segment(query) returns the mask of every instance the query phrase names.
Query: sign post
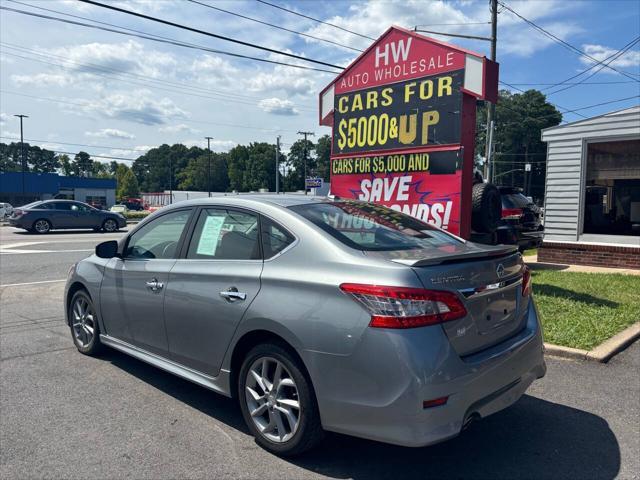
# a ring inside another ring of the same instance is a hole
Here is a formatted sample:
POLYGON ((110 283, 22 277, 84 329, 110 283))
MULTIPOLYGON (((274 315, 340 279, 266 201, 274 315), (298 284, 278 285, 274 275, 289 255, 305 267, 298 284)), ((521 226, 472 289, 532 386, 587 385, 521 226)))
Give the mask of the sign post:
POLYGON ((496 101, 498 65, 478 54, 396 27, 391 27, 320 93, 320 124, 333 127, 331 157, 331 193, 337 197, 375 202, 403 212, 467 238, 470 234, 476 99, 496 101))

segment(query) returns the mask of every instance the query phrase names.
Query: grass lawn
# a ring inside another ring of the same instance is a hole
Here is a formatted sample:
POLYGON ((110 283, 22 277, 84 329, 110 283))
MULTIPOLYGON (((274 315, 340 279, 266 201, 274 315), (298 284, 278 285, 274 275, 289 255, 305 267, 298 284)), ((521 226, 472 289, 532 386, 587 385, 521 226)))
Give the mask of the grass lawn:
POLYGON ((533 290, 543 323, 545 341, 554 344, 589 350, 636 322, 640 321, 640 276, 613 274, 570 272, 547 270, 533 271, 533 290))

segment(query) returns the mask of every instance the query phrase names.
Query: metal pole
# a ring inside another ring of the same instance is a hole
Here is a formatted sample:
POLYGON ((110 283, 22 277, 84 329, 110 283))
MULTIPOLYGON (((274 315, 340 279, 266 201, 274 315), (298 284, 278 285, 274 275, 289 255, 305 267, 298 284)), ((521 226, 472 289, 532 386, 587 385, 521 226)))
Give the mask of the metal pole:
MULTIPOLYGON (((491 168, 490 164, 492 160, 492 135, 490 135, 495 116, 495 103, 489 103, 487 114, 487 140, 485 150, 485 156, 486 160, 485 165, 485 175, 488 179, 488 181, 492 181, 491 174, 491 168)), ((491 0, 491 46, 490 57, 492 61, 496 61, 497 33, 497 0, 491 0)))
POLYGON ((17 114, 13 116, 20 118, 20 140, 21 154, 22 190, 23 197, 25 196, 26 192, 25 182, 26 162, 23 135, 23 118, 30 118, 26 115, 21 114, 17 114))
POLYGON ((211 159, 212 154, 210 146, 210 140, 214 139, 212 138, 214 137, 204 137, 207 139, 208 151, 208 168, 207 181, 208 193, 208 197, 211 197, 211 163, 212 157, 211 159))
POLYGON ((276 194, 279 194, 279 159, 280 141, 280 137, 278 134, 277 138, 276 145, 275 170, 275 176, 276 174, 275 183, 275 190, 276 194))
POLYGON ((307 135, 314 136, 314 132, 300 131, 296 132, 304 136, 304 185, 305 196, 307 193, 306 183, 307 175, 307 135))
POLYGON ((170 198, 170 202, 168 203, 172 204, 173 195, 172 188, 172 164, 171 155, 169 155, 169 182, 170 198))

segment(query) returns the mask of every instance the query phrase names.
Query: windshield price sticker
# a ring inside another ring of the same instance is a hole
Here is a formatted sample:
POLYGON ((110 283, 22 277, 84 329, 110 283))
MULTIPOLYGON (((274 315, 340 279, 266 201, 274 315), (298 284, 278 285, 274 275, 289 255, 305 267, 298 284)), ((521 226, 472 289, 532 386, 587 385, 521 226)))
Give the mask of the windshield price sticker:
POLYGON ((463 69, 445 74, 336 95, 334 109, 333 155, 365 151, 393 150, 459 143, 461 135, 461 110, 463 69))

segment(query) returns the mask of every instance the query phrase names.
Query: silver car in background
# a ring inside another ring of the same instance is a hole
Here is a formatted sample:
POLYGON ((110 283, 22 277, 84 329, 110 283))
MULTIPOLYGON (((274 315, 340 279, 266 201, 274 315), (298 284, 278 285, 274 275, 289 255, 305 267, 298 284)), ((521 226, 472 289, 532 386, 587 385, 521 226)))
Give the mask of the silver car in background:
POLYGON ((531 274, 514 247, 475 245, 389 208, 360 202, 291 196, 225 196, 183 202, 164 208, 148 217, 123 239, 99 244, 95 254, 71 268, 64 297, 67 320, 77 349, 84 354, 96 354, 102 346, 109 346, 222 394, 237 398, 247 425, 261 446, 280 455, 294 455, 315 446, 327 430, 405 446, 425 446, 457 436, 468 422, 492 414, 516 402, 534 380, 545 375, 541 329, 531 290, 531 274))

